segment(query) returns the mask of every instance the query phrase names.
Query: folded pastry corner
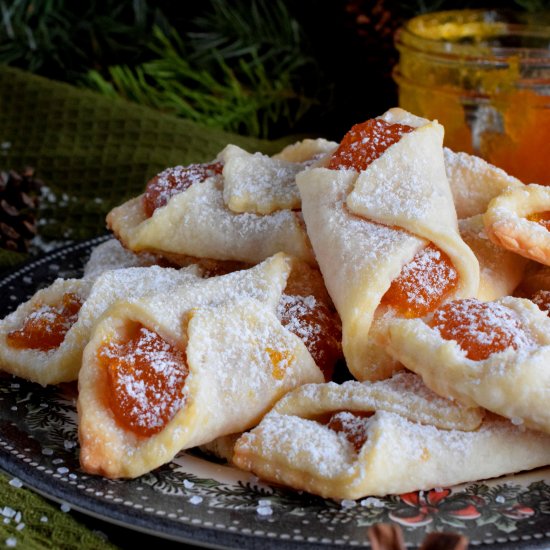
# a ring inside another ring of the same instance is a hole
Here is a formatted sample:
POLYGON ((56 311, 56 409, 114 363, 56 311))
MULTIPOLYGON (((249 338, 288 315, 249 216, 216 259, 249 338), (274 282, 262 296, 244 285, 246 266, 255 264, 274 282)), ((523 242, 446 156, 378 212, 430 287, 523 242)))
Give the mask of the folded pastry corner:
POLYGON ((303 386, 286 395, 264 418, 257 427, 241 436, 235 444, 232 461, 240 468, 251 471, 263 479, 334 499, 354 499, 424 490, 492 477, 545 465, 550 462, 550 436, 518 428, 508 421, 493 415, 485 417, 482 409, 466 407, 437 395, 426 388, 414 374, 398 373, 393 378, 377 382, 346 382, 340 386, 333 383, 303 386))
POLYGON ((323 138, 312 139, 308 138, 286 146, 282 151, 273 156, 274 159, 279 159, 291 162, 300 163, 309 163, 319 161, 324 157, 331 154, 337 149, 338 145, 336 142, 330 141, 323 138))
POLYGON ((467 405, 478 405, 507 418, 516 424, 550 433, 550 410, 548 406, 548 394, 550 386, 550 320, 546 312, 541 310, 530 300, 511 297, 506 297, 490 302, 483 302, 476 299, 465 299, 449 302, 424 319, 396 319, 390 329, 389 352, 409 369, 419 374, 430 388, 442 396, 453 398, 467 405))
POLYGON ((476 156, 461 152, 456 152, 444 147, 444 153, 446 172, 451 189, 458 218, 468 218, 485 212, 491 200, 508 188, 523 188, 523 183, 515 177, 511 176, 501 169, 476 156))
POLYGON ((103 317, 85 351, 79 382, 78 408, 82 466, 85 471, 113 478, 139 476, 171 460, 180 450, 202 444, 221 436, 245 430, 255 425, 273 404, 288 391, 306 382, 321 382, 324 378, 302 340, 285 327, 277 316, 277 308, 286 285, 292 262, 285 254, 278 254, 253 268, 209 279, 166 293, 160 293, 132 302, 119 302, 103 317))
POLYGON ((95 249, 86 267, 83 279, 58 279, 51 285, 39 291, 0 322, 0 369, 29 380, 45 385, 77 380, 83 350, 89 339, 94 326, 104 312, 117 300, 123 298, 129 299, 138 297, 161 288, 169 289, 184 283, 200 278, 200 271, 195 266, 179 270, 155 266, 145 267, 129 267, 125 266, 149 264, 153 258, 139 258, 132 254, 124 252, 116 241, 108 241, 95 249))
POLYGON ((490 202, 484 217, 484 222, 488 236, 498 245, 527 258, 550 266, 550 187, 536 184, 530 184, 519 187, 512 187, 504 191, 490 202))
POLYGON ((321 166, 311 168, 299 173, 296 180, 302 197, 302 209, 309 236, 327 287, 342 320, 344 353, 350 372, 360 380, 385 378, 400 366, 385 352, 386 315, 412 317, 425 314, 441 302, 455 297, 476 295, 479 283, 479 265, 473 253, 460 237, 452 196, 445 172, 442 148, 443 129, 437 122, 425 120, 399 109, 392 109, 382 116, 356 126, 345 136, 336 152, 321 166))

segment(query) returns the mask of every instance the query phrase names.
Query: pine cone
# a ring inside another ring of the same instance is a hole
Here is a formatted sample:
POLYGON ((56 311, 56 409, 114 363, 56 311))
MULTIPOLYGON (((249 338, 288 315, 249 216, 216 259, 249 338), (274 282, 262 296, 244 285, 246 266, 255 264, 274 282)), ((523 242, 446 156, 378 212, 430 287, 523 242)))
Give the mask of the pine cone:
POLYGON ((362 56, 367 56, 368 64, 381 65, 383 74, 389 75, 397 57, 393 41, 394 34, 406 18, 400 2, 396 0, 346 0, 346 12, 352 17, 351 28, 361 40, 363 47, 362 56))
POLYGON ((0 247, 17 252, 27 252, 32 238, 36 235, 36 210, 38 206, 38 194, 43 182, 34 178, 35 172, 33 168, 27 167, 20 173, 12 170, 8 171, 0 171, 0 247))

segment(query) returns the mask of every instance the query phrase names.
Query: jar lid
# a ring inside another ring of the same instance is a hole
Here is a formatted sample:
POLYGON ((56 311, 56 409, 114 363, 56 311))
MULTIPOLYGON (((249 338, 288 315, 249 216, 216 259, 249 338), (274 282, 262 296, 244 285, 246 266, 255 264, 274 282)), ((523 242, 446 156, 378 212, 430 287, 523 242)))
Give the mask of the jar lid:
POLYGON ((396 34, 396 47, 405 46, 420 52, 448 57, 457 57, 497 62, 514 57, 526 62, 532 60, 537 63, 550 61, 550 13, 536 14, 506 10, 483 10, 454 10, 430 13, 411 18, 396 34))

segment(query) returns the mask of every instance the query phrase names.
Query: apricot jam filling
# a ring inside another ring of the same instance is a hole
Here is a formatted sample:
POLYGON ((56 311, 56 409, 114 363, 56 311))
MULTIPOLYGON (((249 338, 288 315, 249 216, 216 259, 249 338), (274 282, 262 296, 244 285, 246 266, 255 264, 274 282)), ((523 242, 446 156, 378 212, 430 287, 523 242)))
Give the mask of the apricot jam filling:
POLYGON ((212 162, 214 163, 196 164, 192 164, 184 167, 180 166, 169 168, 160 173, 147 183, 144 195, 142 201, 144 212, 147 217, 151 217, 156 209, 165 206, 171 197, 186 190, 195 183, 199 183, 210 177, 221 174, 223 167, 222 162, 212 162))
POLYGON ((97 354, 98 362, 107 372, 107 400, 118 424, 140 436, 147 437, 160 432, 182 407, 184 403, 184 387, 188 371, 185 353, 170 344, 155 332, 141 325, 137 324, 124 341, 106 343, 99 348, 97 354))
POLYGON ((530 298, 541 310, 546 312, 547 314, 550 313, 550 290, 539 290, 530 298))
POLYGON ((478 361, 486 359, 493 354, 504 351, 509 348, 517 349, 531 345, 531 340, 513 310, 494 302, 482 302, 474 298, 458 300, 445 304, 434 312, 430 326, 438 330, 443 339, 456 341, 469 359, 478 361))
POLYGON ((327 424, 328 428, 338 433, 343 433, 348 441, 352 444, 356 452, 359 452, 367 440, 368 436, 367 419, 375 413, 371 412, 362 412, 340 411, 333 414, 330 418, 327 424))
POLYGON ((458 283, 458 275, 451 261, 447 255, 433 244, 429 245, 417 253, 411 261, 403 267, 399 276, 393 280, 390 287, 381 300, 381 304, 390 307, 395 310, 398 315, 407 318, 414 318, 424 316, 435 309, 455 290, 458 283))
POLYGON ((279 303, 277 313, 282 325, 297 336, 301 338, 317 365, 323 373, 326 381, 331 380, 336 361, 341 357, 341 322, 336 312, 332 312, 326 305, 318 300, 313 295, 306 296, 283 294, 279 303))
POLYGON ((342 140, 338 148, 332 156, 328 164, 328 169, 353 169, 359 171, 365 170, 371 163, 382 155, 390 146, 399 141, 404 134, 411 132, 416 128, 407 125, 397 124, 391 124, 381 119, 370 119, 363 123, 354 125, 342 140))
POLYGON ((550 230, 550 211, 541 211, 543 212, 538 212, 531 214, 527 216, 527 220, 537 223, 545 228, 545 229, 550 230))
POLYGON ((31 349, 43 351, 48 351, 59 347, 64 340, 67 333, 77 319, 82 303, 79 297, 73 293, 66 293, 62 296, 61 303, 54 305, 43 305, 31 312, 24 321, 22 328, 9 332, 6 338, 9 346, 19 349, 31 349))

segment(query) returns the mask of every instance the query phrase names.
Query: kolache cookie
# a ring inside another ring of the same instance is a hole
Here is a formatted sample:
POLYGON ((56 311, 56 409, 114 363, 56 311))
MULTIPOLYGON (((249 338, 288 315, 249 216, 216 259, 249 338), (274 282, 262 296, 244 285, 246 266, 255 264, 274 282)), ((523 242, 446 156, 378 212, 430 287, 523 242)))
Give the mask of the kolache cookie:
POLYGON ((83 352, 97 322, 105 311, 118 300, 136 298, 159 289, 170 289, 200 278, 200 272, 193 266, 179 270, 153 266, 145 268, 132 268, 112 270, 100 275, 95 281, 88 279, 59 279, 45 289, 39 291, 13 313, 0 322, 0 369, 43 385, 77 380, 83 352))
POLYGON ((200 277, 200 271, 195 266, 179 270, 155 266, 143 267, 124 267, 151 262, 152 258, 139 258, 122 250, 119 244, 108 241, 95 250, 85 268, 85 276, 80 279, 58 279, 49 286, 39 291, 0 322, 0 369, 4 371, 44 385, 77 380, 83 351, 99 318, 113 303, 122 298, 131 299, 162 288, 170 289, 200 277))
POLYGON ((546 313, 529 300, 511 297, 506 297, 490 302, 483 302, 476 299, 465 299, 449 302, 424 319, 396 319, 390 329, 389 352, 409 369, 419 374, 430 388, 441 395, 455 399, 467 405, 478 405, 507 418, 516 424, 550 433, 550 410, 548 403, 550 388, 550 320, 546 313))
POLYGON ((377 382, 349 382, 339 385, 333 383, 301 386, 281 399, 256 428, 238 438, 231 455, 233 463, 265 480, 335 499, 353 499, 431 489, 538 467, 550 463, 550 436, 519 428, 506 420, 484 412, 479 408, 470 408, 439 396, 425 387, 417 376, 410 373, 397 373, 393 378, 377 382))
POLYGON ((280 253, 250 269, 208 279, 172 292, 155 294, 133 302, 118 302, 97 326, 92 339, 86 348, 79 378, 78 411, 82 469, 111 478, 139 476, 171 460, 180 450, 199 445, 224 435, 246 430, 257 424, 278 399, 294 387, 310 382, 322 382, 324 377, 302 340, 284 325, 277 313, 292 267, 292 259, 280 253))
POLYGON ((506 190, 491 201, 484 216, 484 221, 488 235, 496 244, 534 261, 540 262, 545 265, 550 265, 550 188, 536 184, 531 184, 520 187, 513 187, 506 190))
POLYGON ((400 109, 392 109, 382 116, 352 128, 333 155, 325 159, 322 164, 299 173, 296 178, 302 200, 302 210, 311 242, 328 290, 341 317, 343 328, 343 350, 349 370, 359 380, 387 378, 399 365, 385 351, 387 323, 393 317, 417 317, 425 314, 444 301, 455 297, 476 295, 479 283, 479 265, 473 253, 460 237, 452 196, 445 172, 442 148, 443 128, 437 123, 416 117, 400 109))
POLYGON ((228 145, 213 162, 170 168, 160 173, 148 183, 145 193, 112 210, 107 217, 107 224, 124 246, 134 251, 144 251, 156 253, 182 265, 195 261, 199 258, 255 264, 280 251, 314 264, 315 262, 300 211, 300 198, 294 176, 326 152, 328 141, 310 139, 308 143, 297 144, 294 149, 281 152, 280 158, 273 158, 259 153, 251 154, 234 145, 228 145), (297 162, 285 158, 300 158, 297 162))

